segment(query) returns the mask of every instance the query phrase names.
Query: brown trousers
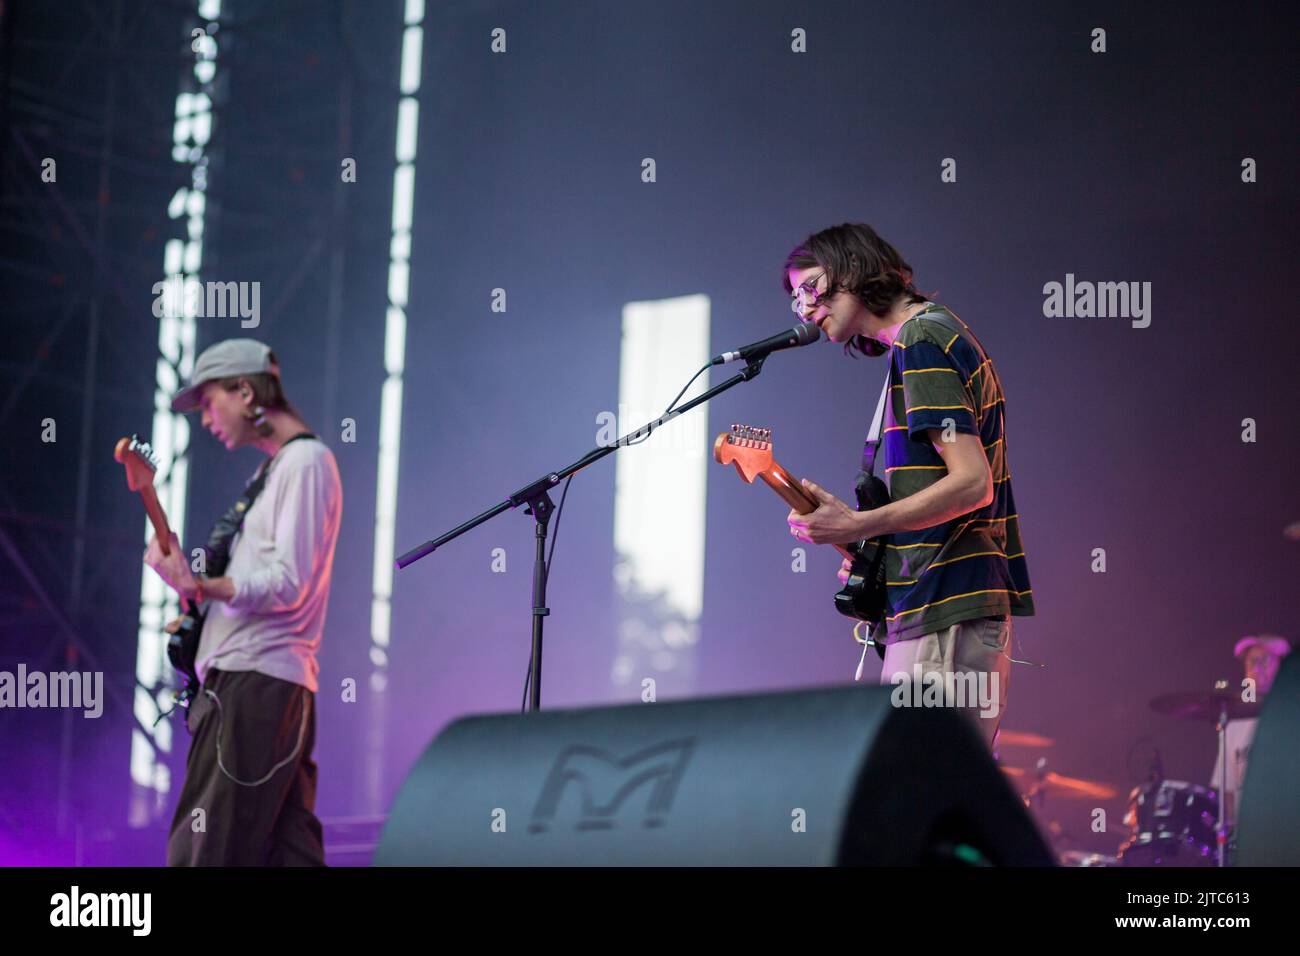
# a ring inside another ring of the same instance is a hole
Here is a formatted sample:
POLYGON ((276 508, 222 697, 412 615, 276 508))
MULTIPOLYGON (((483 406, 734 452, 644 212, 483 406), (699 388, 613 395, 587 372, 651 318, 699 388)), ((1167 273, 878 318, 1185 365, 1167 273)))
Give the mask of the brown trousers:
POLYGON ((314 695, 305 687, 255 672, 223 672, 213 668, 206 676, 203 689, 191 704, 186 720, 193 738, 187 758, 185 782, 176 807, 168 843, 168 866, 324 866, 322 827, 315 815, 316 766, 311 759, 315 733, 314 695))

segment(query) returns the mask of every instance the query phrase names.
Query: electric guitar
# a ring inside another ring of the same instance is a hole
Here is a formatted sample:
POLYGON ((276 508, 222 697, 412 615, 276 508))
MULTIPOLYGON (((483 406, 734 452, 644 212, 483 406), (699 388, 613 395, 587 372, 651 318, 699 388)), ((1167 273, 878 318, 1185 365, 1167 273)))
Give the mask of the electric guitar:
MULTIPOLYGON (((170 555, 171 530, 153 484, 157 463, 150 445, 134 436, 118 440, 114 453, 114 459, 124 466, 128 488, 139 493, 163 554, 170 555)), ((183 601, 183 615, 177 630, 169 635, 167 650, 169 660, 173 668, 185 681, 185 687, 175 692, 175 700, 185 707, 201 687, 197 672, 196 661, 200 637, 206 611, 191 602, 183 601)))
MULTIPOLYGON (((724 465, 732 464, 742 479, 749 484, 759 477, 794 510, 800 514, 808 514, 816 510, 820 503, 772 456, 771 429, 736 424, 727 432, 720 433, 714 442, 714 459, 724 465)), ((885 605, 884 544, 878 539, 867 539, 848 546, 833 546, 853 563, 846 584, 835 596, 836 609, 842 614, 877 626, 883 617, 885 605)), ((865 474, 860 477, 856 490, 859 510, 869 510, 888 503, 888 491, 880 480, 865 474)), ((877 651, 883 658, 883 645, 877 644, 877 651)))

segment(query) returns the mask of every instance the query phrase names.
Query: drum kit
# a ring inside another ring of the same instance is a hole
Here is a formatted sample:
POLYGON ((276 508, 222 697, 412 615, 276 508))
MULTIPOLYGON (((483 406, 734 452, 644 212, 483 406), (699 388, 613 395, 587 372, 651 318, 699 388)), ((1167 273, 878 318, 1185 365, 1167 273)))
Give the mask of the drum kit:
POLYGON ((1213 691, 1168 693, 1149 701, 1153 711, 1180 719, 1214 723, 1218 734, 1221 776, 1214 788, 1164 778, 1158 756, 1150 762, 1145 781, 1130 789, 1124 821, 1129 833, 1114 855, 1067 848, 1075 839, 1048 810, 1058 801, 1102 801, 1114 798, 1119 791, 1104 782, 1059 774, 1049 769, 1046 755, 1033 756, 1033 752, 1051 748, 1055 741, 1039 734, 1004 730, 997 737, 999 766, 1056 846, 1061 865, 1077 867, 1138 866, 1179 867, 1229 865, 1236 841, 1221 798, 1226 789, 1226 726, 1229 720, 1258 717, 1259 704, 1243 702, 1220 682, 1213 691), (1001 763, 1002 751, 1021 751, 1033 761, 1031 767, 1001 763))

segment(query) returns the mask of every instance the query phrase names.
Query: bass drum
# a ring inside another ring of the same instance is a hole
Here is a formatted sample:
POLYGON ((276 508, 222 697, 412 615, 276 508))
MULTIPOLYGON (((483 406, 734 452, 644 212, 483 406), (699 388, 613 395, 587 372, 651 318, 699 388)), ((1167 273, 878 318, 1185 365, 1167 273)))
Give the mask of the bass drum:
POLYGON ((1164 866, 1187 867, 1216 865, 1216 824, 1218 812, 1217 791, 1183 781, 1165 780, 1135 788, 1130 795, 1129 811, 1123 820, 1133 827, 1132 836, 1118 849, 1119 864, 1126 866, 1164 866))

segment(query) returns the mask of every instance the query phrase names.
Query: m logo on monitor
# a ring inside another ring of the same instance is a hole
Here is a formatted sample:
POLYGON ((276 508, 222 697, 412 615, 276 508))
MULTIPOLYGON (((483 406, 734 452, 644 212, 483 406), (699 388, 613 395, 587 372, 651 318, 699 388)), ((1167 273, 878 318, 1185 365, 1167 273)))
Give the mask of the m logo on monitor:
POLYGON ((577 791, 580 810, 575 830, 613 829, 620 810, 627 802, 640 810, 630 809, 623 814, 626 823, 632 823, 634 814, 647 829, 663 825, 696 742, 693 738, 683 738, 653 745, 621 759, 607 751, 592 746, 574 745, 561 752, 547 777, 532 815, 529 832, 542 833, 550 829, 567 792, 577 791))

